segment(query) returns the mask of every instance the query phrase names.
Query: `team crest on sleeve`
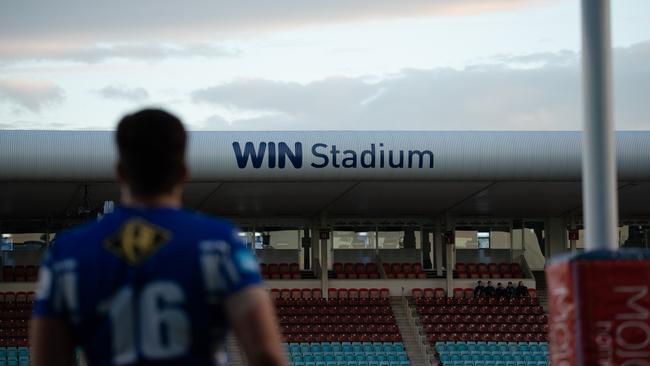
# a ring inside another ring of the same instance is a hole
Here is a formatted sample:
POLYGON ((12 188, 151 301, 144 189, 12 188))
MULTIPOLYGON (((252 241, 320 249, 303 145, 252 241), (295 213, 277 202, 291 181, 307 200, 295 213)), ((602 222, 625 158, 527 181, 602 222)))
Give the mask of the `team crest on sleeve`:
POLYGON ((152 256, 156 251, 170 240, 172 236, 169 231, 153 224, 141 218, 133 218, 122 225, 119 230, 105 241, 104 246, 110 252, 132 265, 137 265, 152 256))

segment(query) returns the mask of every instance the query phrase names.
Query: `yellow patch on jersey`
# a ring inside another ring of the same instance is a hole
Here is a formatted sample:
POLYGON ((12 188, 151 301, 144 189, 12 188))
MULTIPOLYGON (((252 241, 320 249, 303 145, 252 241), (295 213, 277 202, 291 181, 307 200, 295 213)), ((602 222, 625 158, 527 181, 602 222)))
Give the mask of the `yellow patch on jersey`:
POLYGON ((171 233, 165 229, 150 223, 141 218, 133 218, 122 225, 116 233, 105 241, 104 246, 110 252, 132 265, 137 265, 150 257, 161 247, 171 239, 171 233))

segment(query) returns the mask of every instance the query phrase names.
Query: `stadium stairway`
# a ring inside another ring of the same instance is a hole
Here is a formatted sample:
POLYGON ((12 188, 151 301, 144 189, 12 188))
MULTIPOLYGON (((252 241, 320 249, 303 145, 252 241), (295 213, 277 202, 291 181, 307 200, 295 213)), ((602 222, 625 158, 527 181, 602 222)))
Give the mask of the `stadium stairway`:
POLYGON ((542 306, 546 313, 548 313, 548 295, 547 284, 545 275, 545 271, 532 271, 536 282, 536 286, 537 296, 539 299, 540 305, 542 306))
POLYGON ((226 342, 226 349, 228 356, 228 365, 233 366, 246 366, 247 364, 243 355, 240 349, 237 341, 234 334, 230 333, 227 337, 226 342))
POLYGON ((416 330, 409 323, 406 316, 407 308, 405 307, 401 297, 391 297, 391 306, 400 332, 402 336, 404 346, 412 366, 428 366, 425 359, 420 351, 415 334, 416 330))

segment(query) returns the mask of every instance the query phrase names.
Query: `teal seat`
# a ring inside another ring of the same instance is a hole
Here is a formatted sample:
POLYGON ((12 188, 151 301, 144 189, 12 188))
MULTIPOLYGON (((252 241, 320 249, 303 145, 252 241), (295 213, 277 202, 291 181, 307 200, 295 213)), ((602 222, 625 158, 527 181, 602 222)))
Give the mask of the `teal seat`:
POLYGON ((7 359, 12 358, 18 358, 18 351, 16 347, 7 347, 6 350, 6 357, 7 359))
POLYGON ((5 347, 0 347, 0 360, 4 360, 6 359, 7 351, 5 347))

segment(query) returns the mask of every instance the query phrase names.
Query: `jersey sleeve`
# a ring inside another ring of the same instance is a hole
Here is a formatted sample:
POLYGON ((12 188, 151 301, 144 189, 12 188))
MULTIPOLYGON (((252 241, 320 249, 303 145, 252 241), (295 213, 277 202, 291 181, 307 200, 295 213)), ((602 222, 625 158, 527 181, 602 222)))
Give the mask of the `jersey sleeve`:
POLYGON ((231 256, 230 260, 237 272, 236 281, 232 281, 230 288, 226 291, 226 295, 229 295, 249 286, 253 285, 262 284, 262 279, 259 264, 256 257, 254 255, 244 244, 239 234, 239 230, 233 229, 230 240, 231 250, 231 256))
POLYGON ((212 300, 222 299, 231 295, 247 287, 261 284, 262 280, 257 260, 253 254, 243 243, 238 234, 238 230, 232 228, 227 231, 226 238, 219 240, 207 240, 200 243, 200 263, 203 276, 204 284, 206 291, 212 300))
POLYGON ((63 316, 62 309, 55 305, 55 294, 57 291, 55 287, 57 282, 54 278, 54 273, 53 269, 55 244, 52 244, 47 250, 40 266, 33 310, 33 314, 36 316, 45 317, 51 317, 58 318, 63 316))

